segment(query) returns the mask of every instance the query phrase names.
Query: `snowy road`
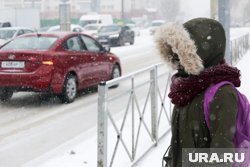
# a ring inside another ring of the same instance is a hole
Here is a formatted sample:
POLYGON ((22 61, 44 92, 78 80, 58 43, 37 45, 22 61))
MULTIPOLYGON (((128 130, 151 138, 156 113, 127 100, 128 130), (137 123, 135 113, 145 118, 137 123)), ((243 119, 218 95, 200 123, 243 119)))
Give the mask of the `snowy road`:
MULTIPOLYGON (((58 98, 45 94, 31 93, 17 93, 9 103, 5 104, 0 104, 0 166, 9 167, 17 167, 39 156, 60 145, 74 137, 95 126, 96 126, 97 114, 97 92, 87 93, 83 92, 76 100, 74 103, 68 104, 61 104, 58 98)), ((136 45, 112 48, 111 51, 117 54, 121 59, 123 74, 126 74, 151 65, 161 61, 155 50, 152 40, 150 36, 145 35, 137 39, 135 44, 136 45)), ((125 83, 119 86, 125 89, 129 85, 125 83)), ((114 88, 111 93, 119 93, 114 88)))
MULTIPOLYGON (((97 92, 87 93, 83 92, 76 100, 74 103, 68 104, 61 104, 58 98, 45 94, 27 93, 17 93, 9 103, 5 104, 0 104, 0 167, 18 167, 44 154, 96 126, 97 116, 97 92)), ((127 74, 156 63, 161 62, 161 60, 157 53, 151 36, 145 34, 136 39, 135 45, 131 46, 117 47, 112 48, 111 51, 117 54, 121 59, 123 74, 127 74)), ((110 92, 115 95, 121 90, 128 89, 129 83, 125 82, 120 85, 119 89, 114 89, 110 92)), ((113 107, 114 110, 119 111, 119 104, 115 104, 113 107)), ((138 94, 138 99, 145 95, 141 94, 138 94)), ((146 75, 142 77, 147 77, 146 75)))

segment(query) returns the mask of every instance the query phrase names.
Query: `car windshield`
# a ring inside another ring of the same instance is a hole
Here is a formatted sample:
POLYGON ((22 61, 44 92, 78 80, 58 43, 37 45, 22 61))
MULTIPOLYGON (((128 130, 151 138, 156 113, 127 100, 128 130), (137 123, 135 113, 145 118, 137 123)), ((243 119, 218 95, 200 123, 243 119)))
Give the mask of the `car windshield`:
POLYGON ((117 26, 105 26, 103 27, 98 31, 102 33, 111 32, 119 32, 121 29, 121 27, 117 26))
POLYGON ((57 37, 53 37, 37 36, 31 36, 27 37, 23 37, 17 38, 7 44, 0 49, 2 50, 48 50, 55 42, 58 38, 57 37))
POLYGON ((0 39, 4 39, 7 40, 12 38, 16 32, 16 30, 0 30, 0 39))
POLYGON ((100 26, 92 25, 88 25, 90 26, 85 26, 84 29, 87 30, 98 30, 98 27, 100 26))
POLYGON ((89 24, 97 24, 97 20, 81 20, 79 24, 81 24, 79 25, 83 27, 89 24))
POLYGON ((135 25, 133 24, 127 24, 127 26, 129 26, 131 28, 135 28, 135 25))
POLYGON ((162 25, 164 23, 160 22, 159 22, 152 23, 152 26, 156 26, 157 27, 162 25))

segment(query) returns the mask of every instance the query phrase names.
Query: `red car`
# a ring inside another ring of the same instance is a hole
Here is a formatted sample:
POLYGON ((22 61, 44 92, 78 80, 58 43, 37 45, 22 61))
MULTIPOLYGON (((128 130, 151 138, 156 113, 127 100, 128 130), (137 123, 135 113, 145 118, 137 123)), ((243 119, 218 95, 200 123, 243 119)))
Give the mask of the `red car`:
POLYGON ((78 90, 96 85, 101 81, 105 81, 121 76, 121 67, 119 58, 100 45, 96 40, 89 36, 81 33, 57 32, 59 33, 52 32, 54 33, 30 34, 21 36, 11 41, 0 48, 0 100, 3 101, 9 100, 12 96, 13 92, 22 91, 45 91, 57 94, 64 104, 74 101, 78 90))

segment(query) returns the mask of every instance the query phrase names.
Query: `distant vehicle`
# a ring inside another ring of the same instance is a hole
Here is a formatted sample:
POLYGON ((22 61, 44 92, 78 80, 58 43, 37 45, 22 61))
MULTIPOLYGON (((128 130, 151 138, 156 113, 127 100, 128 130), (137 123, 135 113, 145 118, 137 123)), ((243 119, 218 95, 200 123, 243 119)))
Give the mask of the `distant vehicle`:
POLYGON ((5 27, 11 27, 11 23, 9 22, 0 22, 0 28, 5 27))
POLYGON ((119 45, 117 46, 122 46, 126 43, 130 43, 132 46, 134 43, 134 38, 135 34, 134 33, 128 26, 112 25, 106 25, 108 26, 103 26, 99 31, 97 35, 97 39, 101 44, 105 45, 114 46, 119 45))
POLYGON ((140 28, 138 27, 134 24, 130 23, 131 24, 125 24, 128 26, 133 30, 136 36, 140 36, 140 28))
POLYGON ((38 32, 44 32, 48 31, 49 28, 52 28, 50 27, 42 27, 38 29, 38 32))
POLYGON ((150 34, 153 35, 160 26, 166 22, 163 20, 156 20, 152 21, 152 23, 150 29, 150 34))
POLYGON ((35 31, 29 28, 23 27, 7 27, 5 28, 0 28, 0 46, 12 39, 16 38, 18 36, 28 33, 32 33, 35 31))
POLYGON ((63 103, 68 103, 73 102, 76 97, 78 90, 97 85, 100 81, 105 81, 121 76, 121 67, 119 58, 112 53, 110 53, 108 48, 106 49, 94 39, 91 37, 82 33, 76 32, 54 32, 52 33, 40 33, 26 34, 16 38, 0 48, 0 100, 3 101, 10 100, 14 92, 21 91, 35 91, 50 92, 54 94, 57 94, 63 103))
POLYGON ((112 15, 108 14, 85 14, 87 15, 83 15, 80 17, 79 24, 83 27, 84 27, 89 24, 99 24, 108 25, 113 24, 113 19, 112 15))
MULTIPOLYGON (((72 23, 70 28, 72 29, 69 31, 74 32, 82 32, 83 30, 83 28, 79 25, 73 24, 72 23)), ((61 31, 60 26, 61 25, 55 25, 57 26, 53 26, 49 28, 48 28, 47 32, 56 32, 61 31)))
POLYGON ((86 25, 84 28, 83 26, 83 31, 84 33, 89 35, 93 37, 96 37, 98 33, 98 32, 103 25, 101 24, 90 24, 86 25))

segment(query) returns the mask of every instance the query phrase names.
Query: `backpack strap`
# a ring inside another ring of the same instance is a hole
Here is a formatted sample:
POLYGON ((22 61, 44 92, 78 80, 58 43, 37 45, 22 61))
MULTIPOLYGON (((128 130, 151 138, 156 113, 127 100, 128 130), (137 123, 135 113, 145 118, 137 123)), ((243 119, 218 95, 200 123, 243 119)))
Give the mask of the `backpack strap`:
POLYGON ((206 124, 209 129, 210 127, 210 105, 213 100, 214 97, 219 88, 220 88, 225 85, 232 85, 234 88, 234 86, 231 82, 227 81, 223 81, 218 83, 214 85, 213 85, 206 89, 204 97, 204 101, 203 106, 205 118, 206 124))

